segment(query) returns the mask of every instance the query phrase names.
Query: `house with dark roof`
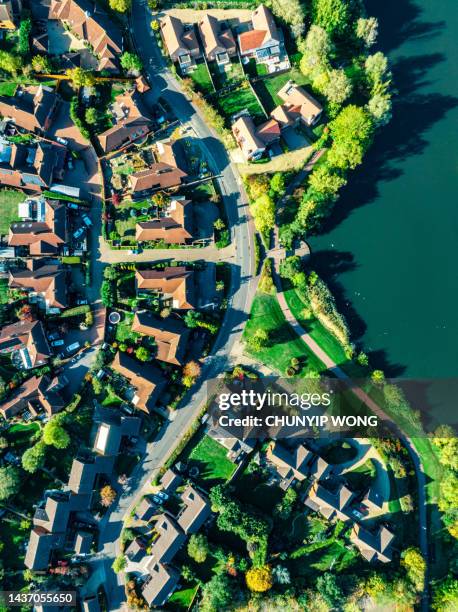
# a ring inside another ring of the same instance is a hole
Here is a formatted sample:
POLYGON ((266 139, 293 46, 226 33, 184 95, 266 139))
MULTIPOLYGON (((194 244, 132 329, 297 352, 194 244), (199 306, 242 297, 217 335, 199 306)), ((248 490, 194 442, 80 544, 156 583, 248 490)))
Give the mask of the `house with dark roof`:
POLYGON ((81 555, 85 555, 90 554, 92 545, 93 537, 93 533, 88 531, 78 530, 75 536, 74 549, 76 554, 81 555))
POLYGON ((244 435, 239 437, 234 437, 233 432, 226 431, 220 424, 216 423, 208 427, 207 433, 210 437, 227 449, 227 458, 234 463, 238 462, 246 455, 251 453, 254 449, 256 445, 256 439, 244 435))
POLYGON ((162 393, 167 385, 167 382, 160 370, 152 364, 146 363, 142 363, 123 352, 118 352, 109 367, 122 376, 129 382, 130 388, 125 391, 125 397, 138 409, 149 414, 153 411, 162 393))
POLYGON ((129 546, 125 549, 124 553, 131 561, 135 562, 139 562, 145 557, 146 553, 146 547, 144 542, 141 538, 137 537, 130 542, 129 546))
POLYGON ((5 30, 16 30, 16 22, 14 6, 12 0, 0 0, 0 29, 5 30))
MULTIPOLYGON (((252 12, 249 29, 242 32, 238 35, 238 43, 240 54, 243 58, 253 58, 258 62, 274 67, 273 72, 275 69, 275 65, 279 63, 282 57, 287 58, 284 46, 283 34, 276 24, 273 16, 271 12, 265 5, 261 4, 252 12)), ((289 68, 289 62, 287 62, 286 68, 289 68)))
POLYGON ((23 144, 14 144, 0 137, 0 184, 16 188, 31 193, 38 193, 49 188, 57 181, 62 180, 64 173, 64 166, 67 153, 66 147, 62 145, 41 141, 37 143, 23 144))
POLYGON ((66 405, 69 399, 64 391, 69 382, 64 375, 52 377, 47 376, 33 377, 25 381, 14 391, 12 395, 0 404, 0 412, 5 419, 9 419, 22 413, 34 417, 44 414, 51 416, 61 411, 66 405))
POLYGON ((155 241, 161 241, 167 244, 187 244, 192 243, 195 226, 192 201, 178 196, 172 198, 164 212, 164 216, 147 221, 137 223, 136 228, 136 241, 140 243, 155 241))
POLYGON ((181 310, 187 310, 195 308, 196 298, 195 283, 193 270, 187 270, 185 266, 168 267, 168 266, 161 270, 137 270, 135 274, 135 279, 137 295, 149 295, 154 294, 160 296, 163 306, 181 310))
POLYGON ((151 132, 153 128, 153 123, 149 113, 145 107, 141 95, 137 89, 126 92, 117 96, 112 106, 112 110, 115 122, 114 126, 97 136, 102 152, 107 153, 119 149, 145 136, 151 132))
POLYGON ((155 515, 157 510, 157 506, 154 502, 149 496, 145 496, 140 503, 136 509, 135 514, 138 520, 148 521, 155 515))
POLYGON ((9 271, 8 283, 10 288, 19 289, 28 293, 29 302, 36 303, 47 312, 54 312, 68 307, 67 294, 67 287, 69 283, 68 272, 60 263, 47 263, 41 259, 29 259, 25 270, 14 269, 9 271))
POLYGON ((145 567, 149 571, 151 567, 157 563, 167 563, 171 562, 177 552, 182 547, 186 540, 186 536, 181 527, 172 517, 166 514, 161 514, 155 524, 154 530, 158 535, 151 546, 151 552, 147 559, 145 567))
POLYGON ((153 563, 149 570, 149 576, 143 584, 142 591, 142 595, 149 606, 160 606, 164 605, 178 585, 180 577, 180 572, 169 565, 165 566, 160 563, 153 563))
POLYGON ((169 15, 165 15, 160 21, 160 29, 161 35, 168 53, 172 61, 178 63, 182 71, 185 72, 195 65, 195 60, 201 57, 201 53, 194 26, 193 24, 184 24, 179 18, 169 15))
POLYGON ((353 519, 349 507, 355 496, 353 492, 341 482, 334 492, 323 484, 318 482, 314 482, 308 491, 304 503, 307 507, 319 513, 326 518, 330 520, 338 519, 345 522, 353 519))
POLYGON ((149 336, 154 338, 157 348, 156 358, 161 361, 176 365, 183 365, 188 340, 190 331, 181 322, 176 319, 169 318, 165 319, 160 319, 147 311, 140 311, 135 313, 132 327, 132 331, 140 334, 149 336))
POLYGON ((34 526, 31 531, 24 561, 24 565, 29 569, 36 571, 45 570, 48 568, 49 560, 53 549, 63 546, 64 542, 64 534, 54 534, 50 533, 45 529, 39 526, 34 526))
POLYGON ((58 106, 60 98, 52 88, 41 85, 36 86, 18 86, 14 96, 0 96, 0 114, 3 118, 12 122, 17 126, 35 134, 44 135, 50 128, 58 106))
POLYGON ((149 168, 131 174, 128 178, 130 187, 133 193, 138 194, 146 194, 161 190, 170 190, 178 187, 185 182, 187 175, 184 171, 177 167, 163 162, 153 163, 149 168))
POLYGON ((31 221, 16 222, 11 224, 8 239, 8 246, 14 247, 17 255, 24 254, 32 256, 59 255, 67 240, 67 209, 65 203, 57 200, 53 201, 43 199, 40 204, 37 220, 31 221))
POLYGON ((372 531, 356 523, 352 529, 350 535, 350 540, 358 549, 364 558, 370 562, 379 561, 385 563, 392 561, 392 542, 395 536, 389 529, 384 526, 379 526, 376 531, 372 531))
POLYGON ((119 71, 118 59, 123 51, 123 38, 120 30, 115 23, 103 10, 99 3, 87 0, 51 0, 48 19, 63 22, 76 37, 88 43, 99 62, 97 67, 98 71, 104 70, 115 73, 119 71))
POLYGON ((82 600, 82 611, 85 612, 101 612, 101 609, 97 593, 93 595, 82 600))
POLYGON ((231 30, 225 22, 207 13, 198 23, 198 30, 204 49, 205 55, 208 61, 215 61, 218 65, 223 66, 230 62, 230 58, 237 55, 237 49, 235 40, 231 30))
POLYGON ((100 423, 97 432, 93 449, 94 452, 104 456, 117 456, 123 437, 130 437, 137 436, 140 430, 141 421, 138 417, 110 416, 103 419, 100 423))

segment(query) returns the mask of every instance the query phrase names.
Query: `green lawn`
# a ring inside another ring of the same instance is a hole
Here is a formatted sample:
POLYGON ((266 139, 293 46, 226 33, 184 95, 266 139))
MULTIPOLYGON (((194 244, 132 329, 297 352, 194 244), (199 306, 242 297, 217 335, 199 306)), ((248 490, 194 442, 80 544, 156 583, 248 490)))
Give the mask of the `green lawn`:
POLYGON ((4 278, 0 279, 0 304, 7 304, 8 302, 8 279, 2 279, 4 278))
POLYGON ((196 85, 196 89, 205 94, 213 92, 214 90, 208 70, 205 62, 197 63, 197 66, 189 75, 192 79, 196 85))
POLYGON ((278 92, 289 80, 293 80, 298 85, 308 85, 309 81, 297 68, 293 67, 290 71, 258 81, 253 85, 266 111, 269 113, 277 106, 283 102, 278 96, 278 92))
POLYGON ((6 81, 2 81, 4 82, 0 82, 0 95, 7 96, 13 96, 17 88, 17 84, 16 82, 6 81))
POLYGON ((332 568, 335 571, 340 572, 358 562, 359 558, 358 553, 352 550, 347 549, 341 540, 331 539, 318 545, 310 545, 316 549, 290 561, 290 566, 293 576, 307 577, 316 576, 317 571, 322 572, 327 571, 332 568))
POLYGON ((0 235, 8 234, 11 223, 19 220, 18 215, 18 204, 24 201, 25 198, 22 192, 9 189, 2 189, 0 192, 0 208, 1 212, 0 225, 0 235))
POLYGON ((258 293, 253 302, 251 313, 244 332, 244 340, 258 329, 266 330, 269 334, 268 346, 264 347, 256 353, 246 349, 249 354, 275 371, 284 374, 288 368, 293 357, 298 358, 304 366, 301 372, 301 376, 305 376, 309 371, 322 372, 325 368, 320 361, 310 350, 307 346, 295 333, 291 327, 286 321, 275 296, 258 293))
POLYGON ((123 342, 130 340, 134 340, 140 336, 136 332, 132 332, 131 328, 133 320, 133 313, 124 313, 123 317, 119 324, 117 325, 116 330, 116 340, 118 343, 123 342))
POLYGON ((188 610, 198 590, 199 586, 197 584, 195 587, 185 588, 174 592, 168 601, 166 605, 166 609, 179 610, 188 610))
POLYGON ((214 101, 219 111, 229 120, 234 114, 246 109, 254 119, 257 119, 261 121, 265 118, 261 108, 254 95, 249 87, 240 87, 224 95, 218 97, 214 101))
POLYGON ((238 59, 239 58, 233 58, 230 64, 225 65, 223 70, 220 70, 216 63, 217 62, 210 62, 209 66, 215 86, 218 90, 231 85, 239 83, 244 80, 244 74, 243 69, 238 59))
POLYGON ((189 455, 188 460, 189 468, 197 467, 199 471, 198 480, 201 480, 205 486, 209 488, 216 485, 227 481, 234 471, 236 466, 226 457, 227 450, 224 447, 207 435, 203 435, 196 445, 192 449, 189 455))

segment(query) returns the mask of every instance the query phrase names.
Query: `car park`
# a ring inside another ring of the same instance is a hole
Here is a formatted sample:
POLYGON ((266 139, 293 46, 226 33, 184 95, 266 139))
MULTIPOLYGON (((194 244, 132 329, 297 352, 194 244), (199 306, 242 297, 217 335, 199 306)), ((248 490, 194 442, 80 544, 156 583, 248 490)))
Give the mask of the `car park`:
POLYGON ((54 331, 56 332, 52 332, 48 337, 48 340, 53 341, 60 339, 61 336, 59 332, 58 331, 54 331))

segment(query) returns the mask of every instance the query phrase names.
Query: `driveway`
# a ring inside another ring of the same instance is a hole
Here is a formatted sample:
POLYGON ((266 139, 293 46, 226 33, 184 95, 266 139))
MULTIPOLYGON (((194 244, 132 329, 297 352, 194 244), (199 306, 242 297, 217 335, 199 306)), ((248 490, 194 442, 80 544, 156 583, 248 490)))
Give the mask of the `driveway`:
POLYGON ((298 130, 291 126, 290 126, 282 131, 282 136, 291 152, 302 148, 310 146, 310 143, 304 135, 298 130))

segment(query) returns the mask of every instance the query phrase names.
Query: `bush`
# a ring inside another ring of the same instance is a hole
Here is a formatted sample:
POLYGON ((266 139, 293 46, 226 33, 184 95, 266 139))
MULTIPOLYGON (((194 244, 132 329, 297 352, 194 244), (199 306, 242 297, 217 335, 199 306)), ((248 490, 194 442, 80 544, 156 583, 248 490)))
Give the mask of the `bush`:
POLYGON ((329 332, 333 334, 343 347, 350 347, 350 339, 348 327, 344 318, 337 310, 334 298, 326 284, 319 277, 315 276, 313 284, 309 282, 308 289, 308 293, 312 309, 315 316, 329 332))

